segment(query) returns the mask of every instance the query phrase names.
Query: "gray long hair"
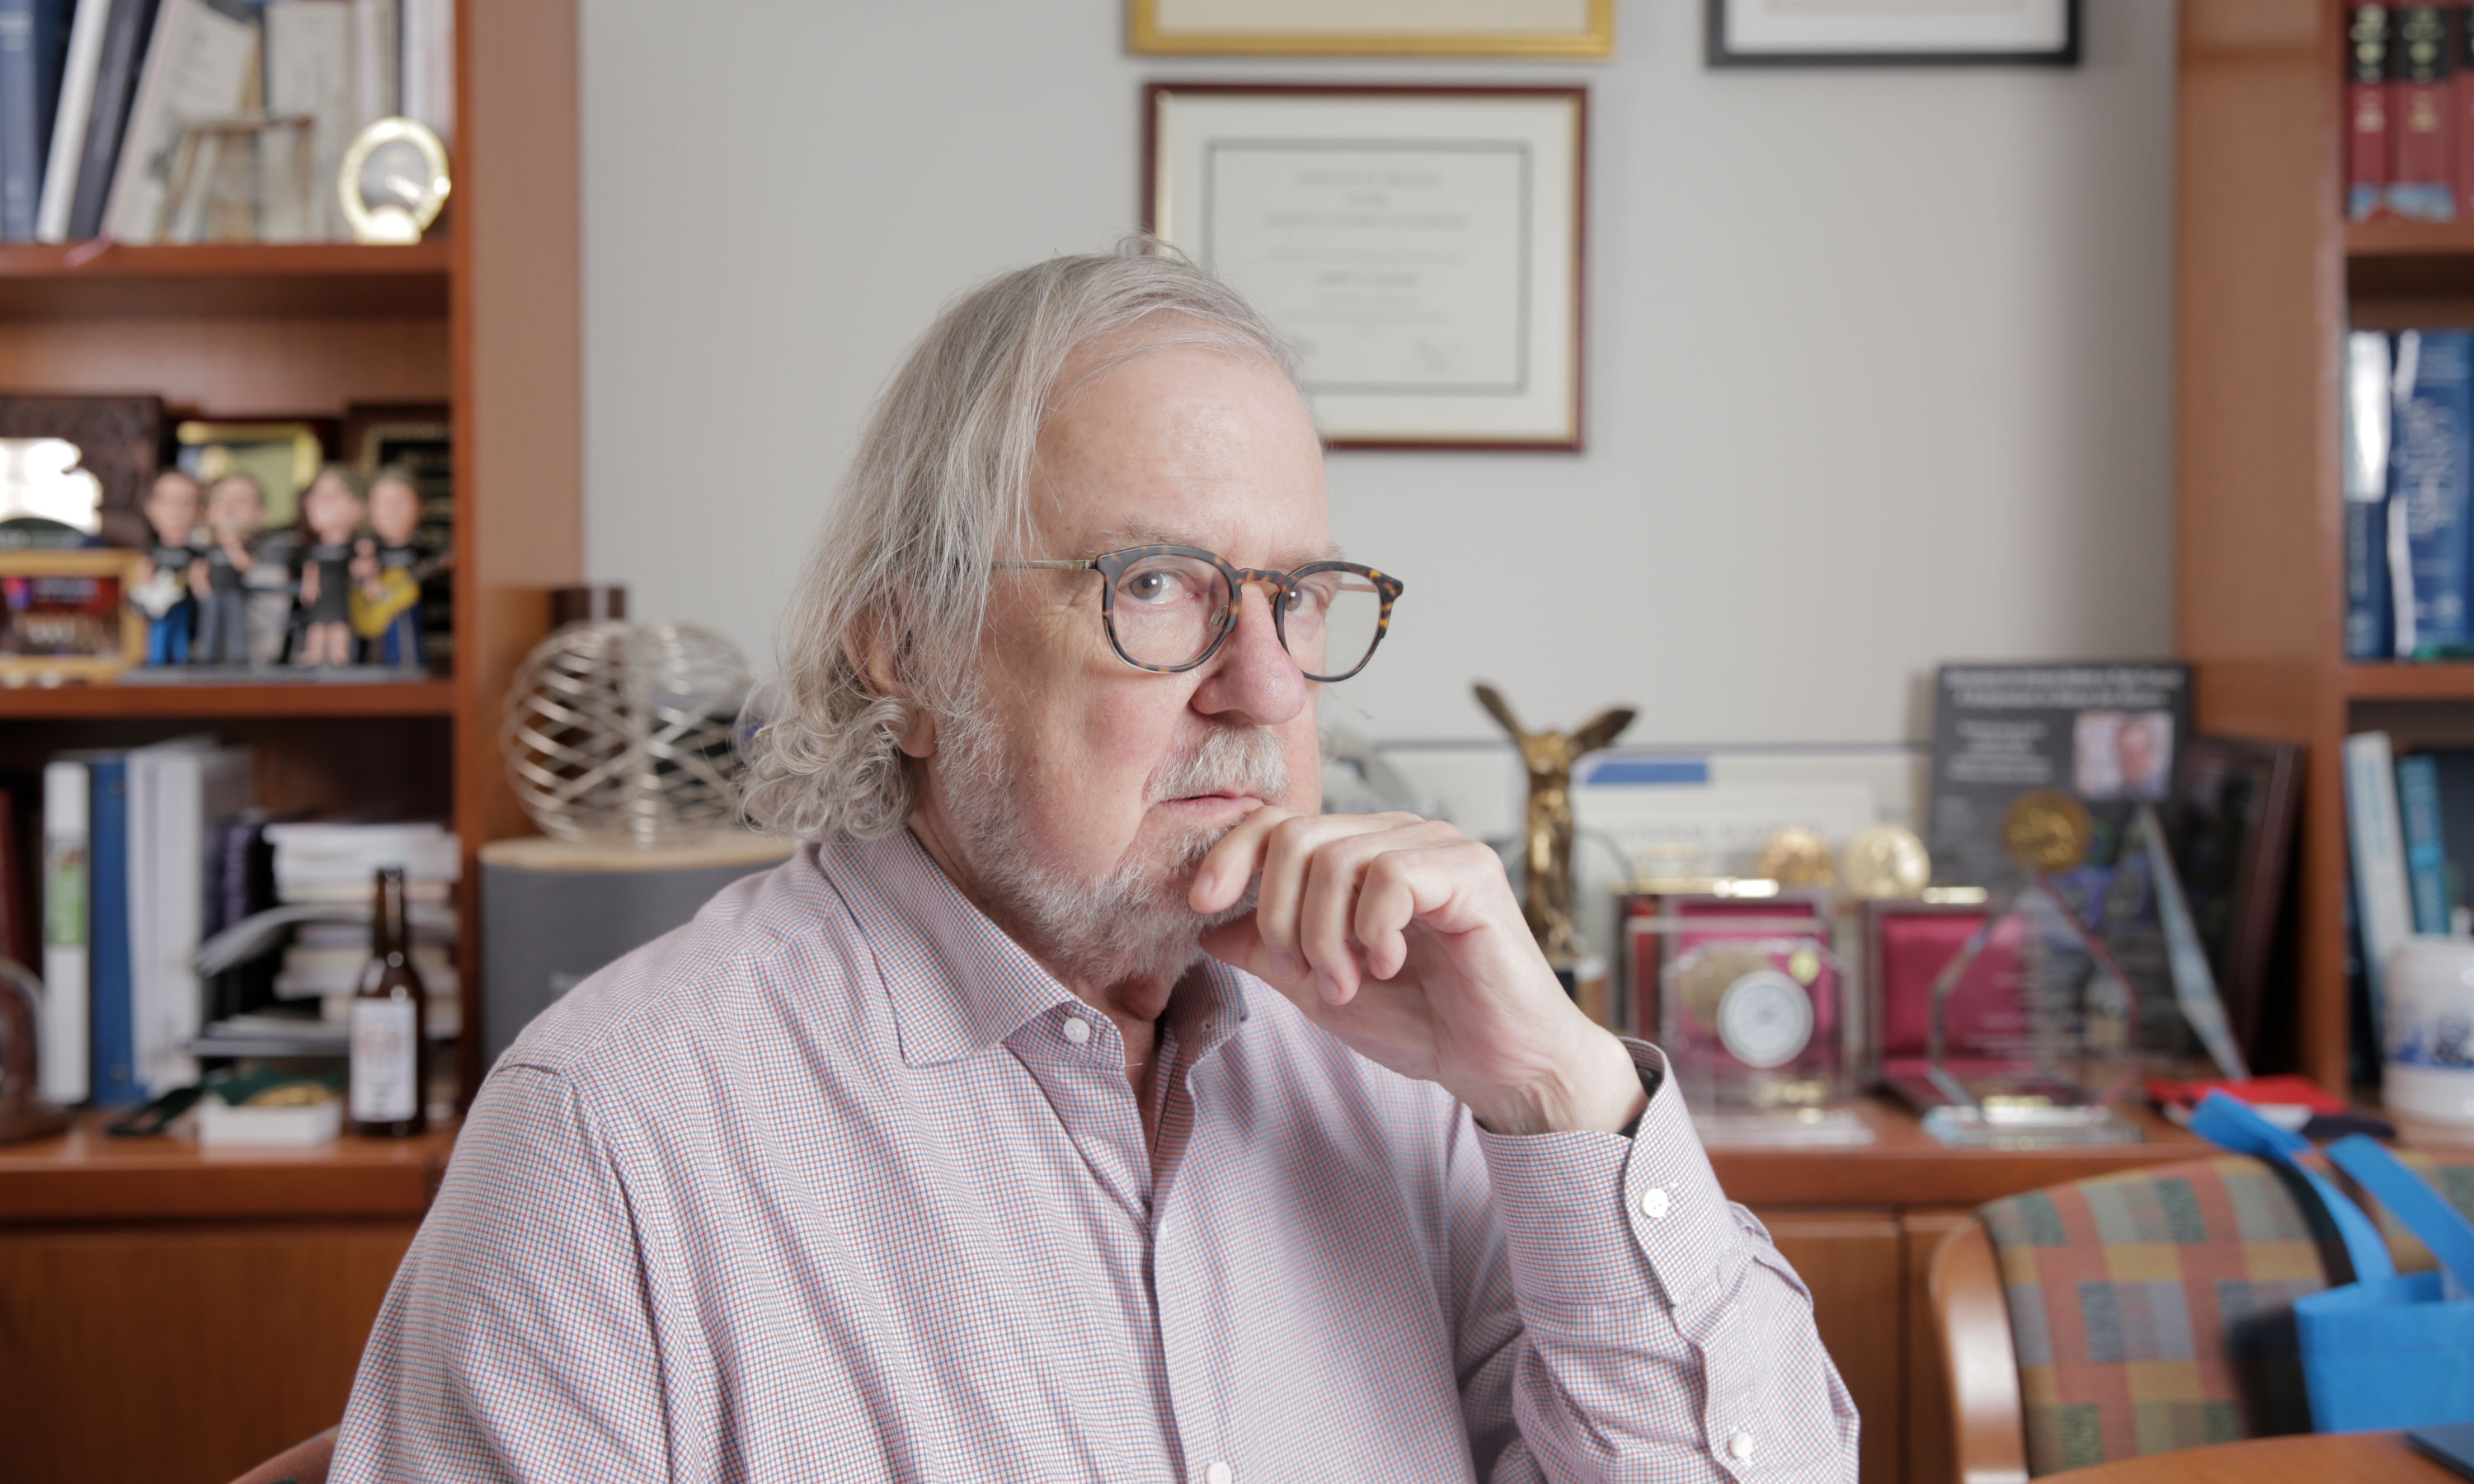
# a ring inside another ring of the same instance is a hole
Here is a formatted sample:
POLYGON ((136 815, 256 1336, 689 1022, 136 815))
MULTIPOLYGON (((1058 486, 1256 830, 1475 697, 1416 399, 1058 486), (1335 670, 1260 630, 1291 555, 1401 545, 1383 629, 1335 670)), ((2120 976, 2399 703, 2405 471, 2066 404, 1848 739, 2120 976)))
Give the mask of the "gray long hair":
POLYGON ((1295 379, 1294 362, 1275 331, 1232 290, 1189 261, 1149 239, 1128 239, 1114 254, 1064 255, 996 276, 950 304, 914 348, 880 399, 781 629, 778 678, 751 702, 743 810, 759 827, 809 839, 838 831, 868 839, 899 827, 910 808, 911 783, 897 741, 917 704, 934 716, 958 716, 976 701, 970 659, 985 617, 989 565, 1004 545, 1019 548, 1030 527, 1029 488, 1040 426, 1074 353, 1160 314, 1179 322, 1165 334, 1142 338, 1085 372, 1084 380, 1129 355, 1169 344, 1200 344, 1263 358, 1295 379), (853 649, 869 630, 888 650, 909 700, 879 693, 856 666, 853 649))

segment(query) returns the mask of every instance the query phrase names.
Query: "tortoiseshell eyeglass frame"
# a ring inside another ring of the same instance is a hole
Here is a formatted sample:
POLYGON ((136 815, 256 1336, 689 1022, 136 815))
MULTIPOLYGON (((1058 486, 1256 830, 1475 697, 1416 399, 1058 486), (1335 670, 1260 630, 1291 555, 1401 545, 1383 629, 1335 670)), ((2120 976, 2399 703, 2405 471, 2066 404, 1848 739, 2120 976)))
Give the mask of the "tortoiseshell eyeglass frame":
POLYGON ((1237 567, 1208 549, 1180 545, 1153 544, 1108 552, 1090 559, 998 562, 992 565, 1003 569, 1094 570, 1103 574, 1102 617, 1111 648, 1125 663, 1149 673, 1173 674, 1188 671, 1210 661, 1237 627, 1244 591, 1250 584, 1267 584, 1274 590, 1271 608, 1280 644, 1288 651, 1284 601, 1301 579, 1323 571, 1346 571, 1371 582, 1381 601, 1377 629, 1364 655, 1347 672, 1320 676, 1299 668, 1308 680, 1323 683, 1346 680, 1364 669, 1387 633, 1394 604, 1406 587, 1401 580, 1363 564, 1334 561, 1310 562, 1291 571, 1237 567), (1217 631, 1198 657, 1182 664, 1165 666, 1143 662, 1128 655, 1116 634, 1114 593, 1121 576, 1137 561, 1159 556, 1177 556, 1206 562, 1220 569, 1230 596, 1217 631))

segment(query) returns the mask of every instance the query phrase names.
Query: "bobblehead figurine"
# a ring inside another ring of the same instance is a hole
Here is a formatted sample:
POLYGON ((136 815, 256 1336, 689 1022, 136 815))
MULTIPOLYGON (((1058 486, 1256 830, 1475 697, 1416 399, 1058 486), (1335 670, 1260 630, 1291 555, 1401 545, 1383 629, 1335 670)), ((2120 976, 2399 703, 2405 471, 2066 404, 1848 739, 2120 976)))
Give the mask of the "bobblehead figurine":
POLYGON ((206 525, 211 539, 203 556, 188 566, 190 590, 201 608, 196 641, 189 658, 198 664, 245 665, 251 661, 249 606, 245 583, 257 562, 255 548, 264 517, 264 494, 253 476, 235 471, 215 480, 206 492, 206 525))
POLYGON ((355 660, 355 643, 350 623, 352 544, 368 509, 356 473, 344 466, 328 465, 303 495, 303 517, 314 541, 303 556, 298 602, 304 625, 295 663, 307 666, 348 665, 355 660))
POLYGON ((370 661, 392 666, 419 666, 424 662, 421 618, 421 582, 427 570, 416 542, 423 512, 419 492, 408 472, 390 467, 379 470, 370 485, 368 517, 373 533, 357 539, 352 571, 355 583, 351 605, 353 631, 371 645, 370 661))
POLYGON ((188 660, 198 607, 189 586, 189 572, 201 554, 192 543, 202 515, 203 491, 195 479, 175 468, 158 473, 141 505, 155 538, 142 577, 131 599, 148 620, 145 664, 156 666, 182 664, 188 660))

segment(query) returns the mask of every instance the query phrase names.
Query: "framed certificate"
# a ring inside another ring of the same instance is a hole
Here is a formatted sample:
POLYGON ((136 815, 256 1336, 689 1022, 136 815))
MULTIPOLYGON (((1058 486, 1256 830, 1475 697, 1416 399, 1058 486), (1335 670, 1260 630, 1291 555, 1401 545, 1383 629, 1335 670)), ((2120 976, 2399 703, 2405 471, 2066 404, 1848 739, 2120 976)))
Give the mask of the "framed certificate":
POLYGON ((1382 87, 1155 84, 1148 89, 1144 215, 1149 228, 1245 294, 1297 348, 1304 386, 1328 443, 1336 447, 1578 450, 1580 446, 1586 91, 1582 88, 1382 87))
POLYGON ((2079 60, 2078 0, 1708 0, 1707 58, 1710 66, 1849 64, 1908 65, 2014 63, 2074 65, 2079 60))
POLYGON ((1142 54, 1471 56, 1547 58, 1605 58, 1613 55, 1614 0, 1458 0, 1440 6, 1433 0, 1128 0, 1128 48, 1142 54))

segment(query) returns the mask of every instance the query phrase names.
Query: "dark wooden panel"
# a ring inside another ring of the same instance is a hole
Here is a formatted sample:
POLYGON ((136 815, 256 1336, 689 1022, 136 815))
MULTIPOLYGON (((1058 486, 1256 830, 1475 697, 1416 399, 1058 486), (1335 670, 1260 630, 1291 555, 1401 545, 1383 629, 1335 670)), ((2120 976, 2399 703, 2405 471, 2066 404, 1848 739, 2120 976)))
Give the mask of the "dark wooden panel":
POLYGON ((10 1476, 28 1480, 144 1480, 171 1484, 216 1484, 339 1420, 366 1336, 416 1225, 401 1222, 171 1228, 136 1231, 0 1230, 0 1425, 10 1476))
POLYGON ((1974 1219, 1968 1209, 1918 1209, 1903 1213, 1904 1352, 1904 1424, 1905 1434, 1904 1477, 1908 1484, 1956 1484, 1953 1421, 1941 1376, 1942 1358, 1932 1319, 1927 1278, 1933 1250, 1943 1235, 1974 1219))
POLYGON ((60 751, 81 748, 122 748, 200 732, 256 749, 256 802, 266 808, 358 819, 447 818, 450 810, 451 721, 437 716, 376 717, 156 716, 9 721, 0 727, 0 767, 32 770, 60 751))
POLYGON ((435 402, 447 400, 450 389, 448 322, 439 315, 334 318, 201 315, 190 317, 0 320, 0 390, 26 393, 90 394, 155 393, 177 406, 210 417, 237 418, 307 414, 337 416, 352 402, 435 402))
POLYGON ((1773 1209, 1757 1211, 1780 1251, 1794 1266, 1813 1295, 1816 1327, 1862 1417, 1860 1447, 1862 1477, 1873 1482, 1898 1478, 1902 1431, 1899 1299, 1902 1254, 1896 1214, 1887 1210, 1804 1211, 1773 1209))

